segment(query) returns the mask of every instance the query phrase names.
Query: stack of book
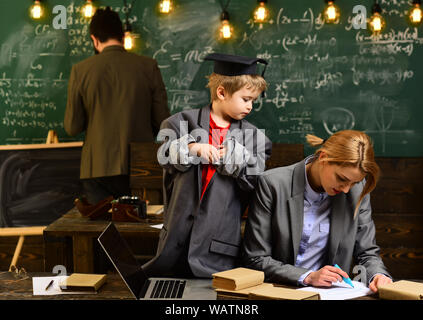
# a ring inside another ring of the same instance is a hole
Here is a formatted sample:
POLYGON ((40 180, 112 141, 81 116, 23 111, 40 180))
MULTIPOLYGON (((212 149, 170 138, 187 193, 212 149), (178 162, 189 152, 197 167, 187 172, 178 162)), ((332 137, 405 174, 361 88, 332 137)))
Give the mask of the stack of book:
POLYGON ((260 300, 267 299, 290 300, 319 300, 320 298, 319 294, 314 292, 301 291, 288 288, 277 287, 270 283, 264 282, 264 272, 246 268, 237 268, 213 274, 213 278, 212 285, 218 294, 218 297, 236 299, 243 299, 260 300))
POLYGON ((414 281, 401 280, 401 281, 394 282, 380 287, 378 289, 380 299, 395 300, 423 300, 423 283, 414 282, 414 281))

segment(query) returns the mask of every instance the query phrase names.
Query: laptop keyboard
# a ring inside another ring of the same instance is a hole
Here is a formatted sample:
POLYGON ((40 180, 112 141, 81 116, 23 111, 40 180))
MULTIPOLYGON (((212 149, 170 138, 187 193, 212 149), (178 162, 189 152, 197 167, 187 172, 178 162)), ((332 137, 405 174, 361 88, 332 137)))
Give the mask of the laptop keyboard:
POLYGON ((182 280, 156 280, 154 287, 151 294, 150 298, 182 298, 183 293, 186 283, 186 281, 182 280))

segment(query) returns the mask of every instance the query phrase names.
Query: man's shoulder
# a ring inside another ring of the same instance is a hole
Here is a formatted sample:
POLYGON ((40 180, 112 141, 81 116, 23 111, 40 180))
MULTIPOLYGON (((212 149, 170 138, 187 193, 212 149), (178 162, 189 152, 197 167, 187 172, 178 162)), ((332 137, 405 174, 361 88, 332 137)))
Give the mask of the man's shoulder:
POLYGON ((83 69, 88 66, 92 65, 97 59, 95 59, 99 57, 96 54, 95 56, 91 56, 83 60, 78 62, 73 65, 73 68, 78 70, 83 69))
POLYGON ((153 66, 153 65, 157 64, 156 60, 150 57, 130 52, 125 52, 123 53, 132 59, 137 60, 142 63, 144 64, 153 66))
POLYGON ((118 59, 122 59, 131 63, 135 62, 140 63, 144 65, 154 66, 157 64, 156 60, 150 57, 142 55, 138 55, 138 54, 125 51, 114 51, 113 54, 99 54, 91 56, 75 64, 73 67, 77 69, 83 69, 89 67, 95 66, 97 63, 102 65, 109 60, 112 61, 116 61, 116 55, 123 56, 118 59))

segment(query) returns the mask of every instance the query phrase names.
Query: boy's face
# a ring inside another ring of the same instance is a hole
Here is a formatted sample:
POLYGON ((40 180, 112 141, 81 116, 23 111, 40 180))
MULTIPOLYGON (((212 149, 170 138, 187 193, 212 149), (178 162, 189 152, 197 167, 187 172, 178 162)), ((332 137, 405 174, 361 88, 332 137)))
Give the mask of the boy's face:
POLYGON ((259 90, 245 87, 244 87, 234 93, 230 96, 226 93, 222 101, 224 105, 224 109, 225 113, 233 119, 240 120, 242 119, 250 113, 253 107, 253 103, 258 97, 262 93, 259 90))

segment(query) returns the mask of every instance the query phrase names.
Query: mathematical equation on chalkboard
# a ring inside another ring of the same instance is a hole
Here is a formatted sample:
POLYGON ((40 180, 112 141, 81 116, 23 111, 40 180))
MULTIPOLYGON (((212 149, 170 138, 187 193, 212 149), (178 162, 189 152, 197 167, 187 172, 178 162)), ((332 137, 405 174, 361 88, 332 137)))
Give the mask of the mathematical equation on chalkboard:
MULTIPOLYGON (((406 25, 399 28, 392 28, 376 37, 363 30, 352 29, 353 15, 347 17, 345 23, 341 26, 343 38, 339 39, 339 33, 326 32, 321 13, 311 8, 307 8, 301 13, 293 16, 287 8, 279 8, 271 27, 261 29, 254 26, 251 20, 247 21, 247 26, 240 38, 239 48, 252 47, 256 56, 270 61, 265 75, 269 85, 265 98, 257 99, 252 116, 258 119, 262 113, 267 114, 269 108, 273 109, 278 120, 276 137, 289 140, 294 136, 303 137, 308 133, 312 133, 320 126, 328 135, 343 129, 352 129, 361 124, 353 102, 357 101, 357 96, 370 87, 374 90, 389 88, 394 92, 415 79, 416 71, 407 61, 423 43, 423 38, 420 34, 420 30, 406 25), (329 101, 331 96, 337 96, 347 88, 357 91, 348 99, 342 102, 329 101), (327 109, 314 109, 316 105, 327 105, 327 109)), ((168 39, 159 44, 159 48, 153 52, 153 57, 157 59, 162 72, 171 69, 173 74, 165 80, 169 91, 171 112, 175 113, 183 109, 199 107, 199 96, 204 89, 194 90, 196 78, 192 71, 200 64, 208 53, 214 52, 215 48, 208 43, 204 47, 197 44, 195 48, 181 48, 180 44, 168 39)), ((362 107, 359 112, 363 112, 367 107, 374 116, 371 123, 366 117, 366 125, 369 132, 376 132, 384 135, 390 132, 401 134, 402 129, 394 126, 399 125, 403 126, 403 131, 409 133, 403 122, 399 123, 394 115, 398 113, 401 103, 392 96, 390 103, 385 103, 382 95, 374 94, 372 99, 360 100, 362 107), (372 105, 376 96, 378 100, 378 105, 372 105)), ((398 9, 407 6, 406 2, 396 1, 388 4, 386 0, 385 5, 392 5, 383 11, 391 16, 404 17, 404 10, 398 9)), ((387 146, 383 138, 383 151, 387 146)))
MULTIPOLYGON (((212 63, 204 63, 204 57, 213 52, 224 52, 263 58, 269 62, 265 75, 268 85, 265 96, 257 99, 248 120, 266 125, 274 142, 303 142, 307 133, 331 134, 342 129, 362 129, 380 137, 381 151, 386 152, 388 137, 396 139, 403 145, 410 143, 407 139, 416 133, 407 125, 416 112, 414 96, 408 97, 402 92, 408 87, 419 87, 416 83, 422 79, 421 63, 417 57, 421 53, 423 41, 421 29, 398 23, 389 25, 384 32, 376 36, 364 30, 357 30, 353 27, 354 15, 350 12, 343 12, 344 17, 338 25, 327 26, 322 16, 322 5, 312 4, 303 7, 294 1, 272 3, 274 9, 271 22, 266 26, 259 26, 248 17, 241 21, 236 41, 227 45, 218 43, 211 32, 219 21, 211 12, 219 7, 214 1, 185 2, 180 6, 191 11, 166 18, 157 17, 150 6, 152 1, 135 5, 129 17, 130 23, 136 27, 143 45, 141 53, 156 59, 167 90, 169 110, 173 113, 206 105, 210 100, 206 77, 212 70, 212 63)), ((89 22, 80 13, 83 2, 67 4, 67 30, 56 30, 48 24, 24 24, 0 42, 0 125, 1 132, 11 132, 9 139, 18 141, 23 128, 62 129, 69 74, 72 65, 92 55, 93 48, 89 33, 89 22)), ((383 15, 392 20, 405 19, 409 5, 408 0, 382 0, 383 15)), ((111 7, 124 18, 126 9, 117 1, 112 1, 111 7)), ((244 10, 242 1, 234 1, 233 11, 239 9, 238 22, 244 10)), ((36 140, 45 134, 41 130, 36 140)))

